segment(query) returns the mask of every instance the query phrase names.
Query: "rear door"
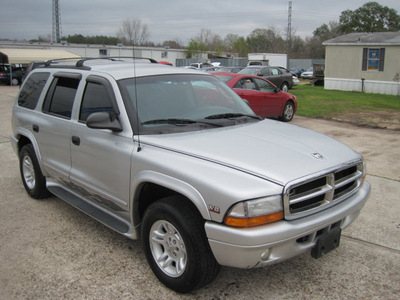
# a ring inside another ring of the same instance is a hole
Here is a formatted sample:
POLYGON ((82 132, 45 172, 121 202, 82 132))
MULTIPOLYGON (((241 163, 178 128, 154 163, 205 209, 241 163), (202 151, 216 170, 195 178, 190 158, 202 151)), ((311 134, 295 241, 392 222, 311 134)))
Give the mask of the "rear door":
POLYGON ((267 77, 265 78, 267 79, 274 84, 279 88, 281 88, 284 78, 283 79, 282 73, 278 68, 270 67, 270 75, 267 77))
POLYGON ((81 74, 73 73, 60 72, 55 74, 50 87, 46 95, 42 108, 43 113, 40 118, 36 118, 32 125, 38 144, 44 167, 50 176, 62 181, 67 181, 71 165, 70 146, 71 122, 71 118, 73 106, 78 86, 81 78, 81 74))

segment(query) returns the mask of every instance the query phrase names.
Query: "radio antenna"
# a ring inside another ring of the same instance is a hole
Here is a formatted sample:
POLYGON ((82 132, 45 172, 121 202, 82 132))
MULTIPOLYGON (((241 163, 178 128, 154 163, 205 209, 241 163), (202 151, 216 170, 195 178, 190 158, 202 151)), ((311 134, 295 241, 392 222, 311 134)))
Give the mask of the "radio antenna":
POLYGON ((138 145, 137 152, 139 152, 143 149, 141 148, 140 135, 140 128, 139 113, 138 98, 137 87, 136 68, 135 51, 135 47, 133 42, 133 56, 132 54, 133 62, 134 80, 134 90, 136 106, 136 115, 137 129, 138 145))

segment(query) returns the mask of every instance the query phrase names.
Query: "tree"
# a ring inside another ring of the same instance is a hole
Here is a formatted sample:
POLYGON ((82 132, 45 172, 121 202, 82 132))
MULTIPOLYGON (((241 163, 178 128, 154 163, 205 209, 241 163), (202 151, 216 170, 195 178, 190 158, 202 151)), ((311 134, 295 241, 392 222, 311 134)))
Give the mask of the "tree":
POLYGON ((289 47, 287 51, 287 54, 289 58, 308 58, 308 57, 305 53, 306 44, 304 40, 299 36, 294 36, 292 35, 289 47))
POLYGON ((205 45, 193 39, 191 39, 188 46, 186 48, 186 57, 189 58, 200 58, 202 53, 206 52, 207 49, 205 45))
POLYGON ((81 34, 77 34, 73 35, 68 35, 68 37, 63 37, 60 39, 68 41, 68 43, 85 44, 94 44, 113 45, 117 45, 119 41, 117 37, 99 36, 84 36, 81 34))
POLYGON ((248 56, 246 55, 250 52, 250 48, 246 42, 245 38, 240 36, 236 34, 229 34, 225 37, 224 41, 224 45, 226 50, 232 52, 236 52, 241 57, 248 56))
POLYGON ((122 25, 118 32, 118 37, 123 44, 133 46, 144 45, 147 41, 150 35, 146 24, 143 24, 141 20, 137 18, 130 18, 123 20, 122 25))
POLYGON ((29 42, 34 43, 38 43, 49 42, 50 37, 46 37, 45 35, 38 35, 37 39, 33 39, 29 40, 29 42))
POLYGON ((169 40, 165 41, 162 43, 162 47, 167 47, 175 49, 182 49, 183 47, 181 41, 178 40, 180 39, 175 39, 177 40, 169 40))
POLYGON ((314 37, 319 38, 322 42, 339 36, 343 34, 341 30, 340 31, 340 26, 338 22, 337 22, 331 21, 333 22, 329 22, 329 27, 327 24, 323 24, 323 25, 314 30, 313 35, 314 37))
POLYGON ((250 48, 252 52, 262 52, 277 53, 281 53, 285 52, 285 41, 276 30, 275 28, 262 29, 258 28, 258 29, 253 30, 247 38, 246 41, 250 48))
POLYGON ((343 33, 358 32, 373 32, 396 31, 400 30, 400 17, 397 13, 397 11, 386 6, 383 6, 376 2, 368 2, 361 7, 353 11, 349 10, 346 10, 341 13, 340 20, 340 29, 343 33))
POLYGON ((325 58, 325 49, 320 39, 316 37, 306 37, 305 42, 305 56, 306 58, 317 59, 321 59, 325 58))
POLYGON ((204 45, 207 50, 210 51, 220 51, 222 50, 224 46, 222 38, 219 35, 212 33, 212 31, 208 29, 202 28, 198 36, 196 36, 194 40, 198 42, 200 44, 204 45))

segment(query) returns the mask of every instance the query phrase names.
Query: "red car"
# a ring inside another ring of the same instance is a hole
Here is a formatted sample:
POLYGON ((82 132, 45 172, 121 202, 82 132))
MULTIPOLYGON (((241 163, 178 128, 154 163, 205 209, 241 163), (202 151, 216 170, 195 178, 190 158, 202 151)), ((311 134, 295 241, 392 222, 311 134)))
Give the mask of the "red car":
POLYGON ((225 72, 209 72, 224 82, 230 87, 242 98, 248 101, 250 106, 255 113, 263 117, 279 117, 282 121, 287 122, 291 121, 297 109, 297 102, 294 95, 282 91, 273 84, 264 78, 252 75, 242 74, 237 74, 225 72))

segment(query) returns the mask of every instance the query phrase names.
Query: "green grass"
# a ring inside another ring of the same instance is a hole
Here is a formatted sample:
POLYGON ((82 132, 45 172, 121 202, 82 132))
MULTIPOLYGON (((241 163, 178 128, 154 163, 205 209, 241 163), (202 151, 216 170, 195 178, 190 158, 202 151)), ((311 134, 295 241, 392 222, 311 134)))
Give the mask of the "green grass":
POLYGON ((333 90, 325 90, 323 87, 306 84, 293 87, 289 92, 295 95, 298 103, 298 107, 297 114, 310 117, 317 117, 332 118, 343 113, 351 112, 380 111, 398 111, 400 115, 400 97, 390 95, 372 94, 356 92, 341 91, 333 90))

